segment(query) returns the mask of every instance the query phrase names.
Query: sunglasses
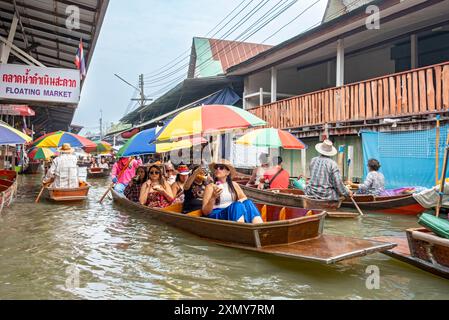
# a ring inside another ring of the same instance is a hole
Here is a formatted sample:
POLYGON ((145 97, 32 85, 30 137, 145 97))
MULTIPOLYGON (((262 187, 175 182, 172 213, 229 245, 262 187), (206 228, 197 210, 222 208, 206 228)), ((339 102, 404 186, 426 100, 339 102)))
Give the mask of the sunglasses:
POLYGON ((150 174, 153 175, 159 175, 160 173, 160 171, 152 171, 154 170, 150 171, 150 174))
POLYGON ((227 171, 228 169, 226 166, 222 165, 218 165, 214 166, 215 171, 216 170, 220 170, 222 171, 226 169, 227 171))

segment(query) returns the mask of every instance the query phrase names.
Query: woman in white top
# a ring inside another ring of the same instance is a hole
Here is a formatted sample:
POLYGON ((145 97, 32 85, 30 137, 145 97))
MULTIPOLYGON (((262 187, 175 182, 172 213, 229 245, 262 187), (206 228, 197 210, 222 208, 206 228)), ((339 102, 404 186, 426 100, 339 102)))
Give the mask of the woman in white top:
POLYGON ((259 156, 260 166, 255 167, 252 173, 251 177, 246 186, 254 186, 259 187, 260 183, 264 183, 260 181, 264 178, 265 171, 267 171, 269 167, 269 159, 268 154, 264 153, 263 153, 259 156))
POLYGON ((215 219, 235 221, 243 223, 263 223, 260 213, 251 200, 248 200, 238 184, 232 180, 236 172, 233 166, 227 160, 221 160, 210 165, 210 169, 214 172, 215 183, 207 186, 204 193, 202 211, 205 216, 215 219))

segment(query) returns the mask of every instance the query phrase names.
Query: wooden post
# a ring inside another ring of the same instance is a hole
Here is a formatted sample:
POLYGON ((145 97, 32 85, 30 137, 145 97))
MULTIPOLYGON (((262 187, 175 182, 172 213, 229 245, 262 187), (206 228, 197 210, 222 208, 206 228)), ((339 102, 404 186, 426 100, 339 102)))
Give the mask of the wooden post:
POLYGON ((439 150, 440 130, 440 115, 437 115, 436 120, 436 137, 435 148, 436 146, 435 155, 435 184, 438 184, 439 176, 439 150))
POLYGON ((338 167, 340 171, 343 180, 344 178, 344 149, 345 145, 340 145, 338 149, 338 153, 337 158, 338 167))
POLYGON ((446 175, 447 169, 447 162, 448 158, 449 146, 445 146, 445 153, 443 163, 443 170, 441 178, 440 187, 440 192, 436 209, 436 217, 439 217, 440 207, 441 207, 445 184, 446 175))
POLYGON ((351 144, 351 146, 348 146, 348 175, 347 180, 351 182, 352 182, 353 177, 354 173, 354 159, 353 161, 354 153, 354 148, 351 144))
POLYGON ((264 103, 263 88, 260 88, 259 95, 259 106, 262 106, 264 103))
POLYGON ((301 174, 304 175, 305 178, 307 174, 306 171, 306 149, 301 149, 301 174))
POLYGON ((6 155, 4 150, 4 146, 0 146, 0 169, 6 169, 5 166, 5 161, 6 155))

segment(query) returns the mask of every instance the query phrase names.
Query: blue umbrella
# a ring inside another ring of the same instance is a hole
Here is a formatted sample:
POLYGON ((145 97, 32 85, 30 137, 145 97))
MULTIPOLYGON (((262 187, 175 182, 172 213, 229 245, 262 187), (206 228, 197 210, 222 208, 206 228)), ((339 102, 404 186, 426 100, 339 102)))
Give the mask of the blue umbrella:
POLYGON ((17 130, 5 123, 1 121, 0 122, 0 145, 11 144, 23 144, 32 140, 31 137, 30 137, 23 133, 17 130))
POLYGON ((140 132, 135 135, 126 142, 126 144, 122 146, 118 152, 118 157, 126 157, 147 154, 151 154, 156 152, 156 148, 155 144, 151 144, 155 141, 156 133, 156 128, 152 128, 140 132))

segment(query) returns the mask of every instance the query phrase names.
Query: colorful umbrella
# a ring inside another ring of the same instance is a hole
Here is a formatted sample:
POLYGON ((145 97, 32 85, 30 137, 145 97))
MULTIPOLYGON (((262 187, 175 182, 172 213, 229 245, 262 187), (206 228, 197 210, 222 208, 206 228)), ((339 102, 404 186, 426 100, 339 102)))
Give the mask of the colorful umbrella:
POLYGON ((35 147, 34 147, 28 151, 28 157, 32 160, 47 160, 54 156, 58 155, 56 148, 35 147))
POLYGON ((86 152, 91 153, 96 153, 100 154, 109 153, 112 149, 112 145, 104 141, 95 141, 93 142, 97 145, 95 146, 97 147, 93 148, 88 147, 84 148, 86 152))
POLYGON ((181 137, 201 135, 209 133, 217 133, 233 129, 254 127, 266 125, 265 121, 250 113, 242 109, 236 107, 225 105, 206 105, 202 106, 196 107, 181 112, 174 117, 159 133, 157 139, 159 141, 164 141, 181 137))
POLYGON ((236 142, 238 144, 250 145, 259 147, 278 148, 280 147, 286 149, 306 149, 307 145, 287 131, 271 128, 265 128, 263 129, 257 129, 246 134, 238 139, 236 142))
POLYGON ((47 134, 39 138, 32 143, 32 146, 39 147, 44 147, 57 148, 61 147, 65 143, 69 143, 73 147, 92 148, 96 148, 96 144, 88 139, 78 135, 69 132, 61 131, 51 133, 47 134))
POLYGON ((10 126, 4 122, 0 121, 0 145, 13 144, 26 144, 24 143, 29 142, 33 139, 32 138, 10 126))
POLYGON ((208 142, 202 138, 197 138, 182 140, 176 142, 156 143, 156 128, 152 128, 140 132, 127 141, 126 144, 121 147, 117 154, 118 157, 126 157, 146 154, 161 153, 185 148, 189 148, 193 145, 195 145, 208 142))

